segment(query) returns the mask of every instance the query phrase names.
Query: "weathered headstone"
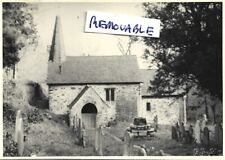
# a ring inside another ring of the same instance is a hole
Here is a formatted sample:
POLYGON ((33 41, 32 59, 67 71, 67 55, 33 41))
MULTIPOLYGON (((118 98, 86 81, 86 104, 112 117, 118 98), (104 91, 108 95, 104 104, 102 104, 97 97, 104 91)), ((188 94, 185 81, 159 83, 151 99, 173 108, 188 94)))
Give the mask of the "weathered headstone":
POLYGON ((194 139, 194 132, 193 127, 194 126, 190 125, 188 130, 190 138, 190 143, 192 143, 194 139))
POLYGON ((18 143, 17 141, 18 145, 18 153, 21 157, 23 155, 24 147, 24 135, 23 130, 24 132, 23 127, 23 119, 21 118, 19 119, 18 128, 18 134, 17 139, 18 143))
POLYGON ((74 122, 72 114, 69 112, 69 125, 71 129, 74 125, 74 122))
POLYGON ((201 143, 200 135, 201 131, 200 126, 200 120, 197 120, 195 124, 194 132, 195 140, 196 143, 199 144, 201 143))
POLYGON ((77 122, 75 115, 73 118, 73 131, 76 132, 77 130, 77 125, 76 120, 77 122))
POLYGON ((208 146, 209 144, 209 131, 208 127, 205 127, 203 131, 203 136, 202 141, 203 145, 208 146))
POLYGON ((99 139, 98 131, 99 133, 98 128, 96 128, 95 131, 95 151, 97 152, 99 148, 99 142, 98 137, 99 139))
POLYGON ((21 110, 18 110, 16 116, 15 129, 15 135, 14 140, 17 144, 18 140, 18 133, 19 127, 18 129, 19 125, 19 121, 22 116, 21 115, 21 110))
POLYGON ((176 130, 175 126, 172 126, 171 129, 171 133, 172 131, 171 135, 172 139, 176 139, 176 130))
POLYGON ((81 119, 79 117, 78 124, 78 139, 81 139, 81 128, 82 130, 81 125, 81 119))
POLYGON ((214 140, 216 145, 218 146, 222 146, 223 142, 223 134, 222 125, 220 123, 216 123, 215 125, 215 129, 214 140))
POLYGON ((176 137, 176 139, 175 137, 176 141, 179 141, 181 136, 180 130, 180 126, 178 121, 176 124, 175 131, 176 129, 176 135, 175 133, 176 137))
POLYGON ((86 131, 84 126, 82 129, 82 143, 83 147, 86 147, 86 131))
POLYGON ((158 117, 157 114, 154 118, 154 128, 156 132, 158 129, 158 117))
POLYGON ((185 137, 185 132, 184 123, 182 122, 180 126, 180 141, 183 142, 185 137))
POLYGON ((127 132, 129 131, 125 131, 124 136, 124 141, 123 148, 124 146, 123 156, 129 156, 130 155, 129 150, 130 144, 130 140, 131 138, 129 133, 127 132))
POLYGON ((103 146, 102 142, 104 142, 102 140, 103 136, 102 138, 103 133, 101 125, 99 128, 96 128, 95 141, 95 150, 98 154, 98 155, 102 156, 103 154, 103 146))
POLYGON ((201 131, 204 131, 205 126, 206 128, 207 118, 205 114, 204 113, 200 124, 201 128, 201 131))
POLYGON ((100 156, 103 156, 103 146, 102 141, 103 143, 102 138, 103 138, 102 135, 103 135, 102 132, 102 126, 100 126, 99 129, 99 134, 98 132, 99 137, 98 141, 99 139, 99 148, 98 152, 100 156))
POLYGON ((137 146, 138 145, 133 145, 134 148, 138 149, 138 156, 147 156, 147 151, 146 153, 145 145, 137 146))

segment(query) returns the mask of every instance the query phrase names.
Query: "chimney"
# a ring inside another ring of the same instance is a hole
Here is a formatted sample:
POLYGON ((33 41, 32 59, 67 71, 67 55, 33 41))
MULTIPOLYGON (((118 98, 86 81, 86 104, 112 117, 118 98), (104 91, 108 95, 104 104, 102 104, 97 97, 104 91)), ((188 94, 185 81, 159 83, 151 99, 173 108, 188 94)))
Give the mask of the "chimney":
POLYGON ((56 16, 55 25, 53 35, 51 47, 50 49, 49 62, 58 63, 56 64, 62 65, 60 64, 66 60, 64 45, 64 43, 63 36, 61 26, 61 20, 59 16, 56 16))

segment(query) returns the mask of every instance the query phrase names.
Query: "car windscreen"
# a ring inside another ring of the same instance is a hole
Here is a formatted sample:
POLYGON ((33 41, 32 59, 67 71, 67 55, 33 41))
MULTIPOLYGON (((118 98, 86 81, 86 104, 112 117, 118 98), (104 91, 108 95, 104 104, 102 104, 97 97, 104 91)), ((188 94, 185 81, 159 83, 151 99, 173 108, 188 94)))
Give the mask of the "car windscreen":
POLYGON ((147 124, 146 119, 142 118, 135 118, 134 121, 134 125, 146 125, 147 124))

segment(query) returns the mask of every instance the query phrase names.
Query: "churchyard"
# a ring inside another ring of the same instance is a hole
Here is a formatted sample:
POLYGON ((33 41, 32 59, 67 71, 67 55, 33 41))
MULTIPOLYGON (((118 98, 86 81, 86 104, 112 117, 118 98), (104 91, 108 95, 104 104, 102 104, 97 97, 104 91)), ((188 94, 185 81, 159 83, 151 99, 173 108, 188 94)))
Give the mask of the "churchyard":
MULTIPOLYGON (((24 123, 24 139, 18 141, 18 145, 12 144, 12 139, 14 139, 15 131, 15 124, 16 118, 12 121, 4 120, 4 156, 18 156, 17 147, 23 147, 21 156, 141 156, 143 153, 140 146, 143 146, 147 156, 174 156, 178 155, 180 156, 203 155, 222 155, 222 151, 221 144, 216 143, 215 141, 219 141, 218 136, 221 133, 216 133, 217 140, 215 137, 215 127, 212 125, 207 125, 210 131, 209 134, 209 141, 204 138, 204 142, 199 143, 176 140, 176 138, 172 137, 172 126, 168 125, 159 125, 158 131, 149 137, 125 137, 125 128, 131 124, 125 121, 118 121, 109 127, 105 127, 94 129, 86 129, 72 128, 68 126, 68 119, 64 116, 59 116, 52 113, 45 109, 36 109, 31 110, 34 114, 31 115, 22 113, 21 116, 24 123), (29 119, 25 116, 29 115, 29 119)), ((16 114, 11 114, 11 116, 16 116, 16 114)))

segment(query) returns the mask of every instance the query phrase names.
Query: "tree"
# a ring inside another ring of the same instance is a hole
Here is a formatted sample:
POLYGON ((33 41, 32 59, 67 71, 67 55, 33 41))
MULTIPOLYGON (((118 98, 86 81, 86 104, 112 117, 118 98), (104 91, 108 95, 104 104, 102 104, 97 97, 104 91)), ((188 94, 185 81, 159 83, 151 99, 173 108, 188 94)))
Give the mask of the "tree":
POLYGON ((144 57, 153 56, 153 62, 155 62, 159 68, 157 72, 156 77, 152 82, 152 89, 155 93, 162 94, 170 94, 181 88, 187 92, 194 85, 198 86, 198 88, 204 91, 222 99, 222 3, 214 2, 195 3, 191 2, 192 3, 144 3, 143 6, 145 10, 147 18, 155 18, 161 20, 161 25, 160 38, 145 38, 143 39, 146 45, 153 48, 153 52, 146 50, 144 54, 144 57))
POLYGON ((37 43, 36 38, 36 27, 33 22, 33 18, 31 13, 32 9, 34 9, 30 4, 24 3, 15 3, 5 2, 7 3, 3 3, 3 67, 9 69, 13 69, 15 72, 15 64, 19 61, 20 57, 19 54, 20 52, 26 45, 33 44, 37 43))
POLYGON ((118 47, 118 48, 123 55, 131 55, 131 48, 133 44, 139 40, 137 36, 129 36, 127 47, 127 49, 124 48, 126 47, 122 44, 122 40, 118 38, 118 45, 117 43, 118 47))

